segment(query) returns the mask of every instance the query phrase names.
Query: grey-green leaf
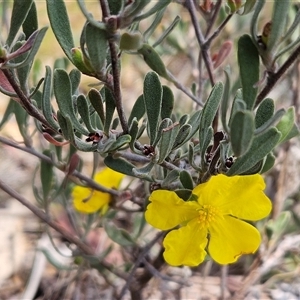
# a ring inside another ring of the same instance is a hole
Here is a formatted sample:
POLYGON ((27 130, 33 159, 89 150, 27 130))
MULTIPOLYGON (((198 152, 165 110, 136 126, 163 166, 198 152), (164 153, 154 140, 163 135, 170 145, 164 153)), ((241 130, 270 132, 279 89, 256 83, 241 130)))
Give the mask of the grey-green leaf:
POLYGON ((33 2, 33 0, 26 0, 28 1, 20 0, 15 0, 13 3, 13 8, 10 23, 10 28, 8 36, 6 43, 10 47, 15 38, 21 26, 25 20, 33 2))
POLYGON ((53 116, 53 112, 51 104, 51 96, 52 74, 50 66, 46 66, 46 71, 43 89, 42 100, 42 110, 45 117, 49 124, 51 125, 54 130, 58 130, 60 128, 59 127, 58 123, 54 120, 53 116))
POLYGON ((106 64, 106 53, 108 48, 107 35, 106 31, 103 30, 92 25, 92 24, 88 23, 85 28, 86 45, 87 47, 91 65, 93 67, 97 74, 102 74, 106 64))
POLYGON ((163 88, 162 102, 161 111, 161 119, 168 118, 170 118, 171 117, 174 106, 174 96, 172 91, 169 87, 164 85, 162 88, 163 88))
MULTIPOLYGON (((51 27, 57 40, 67 57, 72 61, 72 56, 71 49, 75 47, 71 30, 69 19, 64 1, 65 0, 46 0, 48 16, 50 21, 51 27)), ((22 2, 26 2, 28 1, 19 0, 22 2)))
POLYGON ((156 137, 157 133, 157 125, 159 121, 161 111, 163 90, 158 76, 155 72, 150 72, 146 74, 144 81, 143 97, 145 104, 146 112, 148 120, 149 135, 150 139, 150 144, 152 145, 156 137))
POLYGON ((137 99, 131 111, 130 115, 128 119, 128 123, 129 125, 131 124, 133 119, 136 118, 137 122, 138 121, 144 116, 145 112, 145 105, 143 95, 140 95, 137 99))
POLYGON ((235 156, 239 157, 246 153, 250 147, 252 143, 254 132, 254 118, 251 112, 247 111, 237 111, 234 115, 232 121, 230 125, 230 137, 232 149, 235 156))
POLYGON ((110 155, 106 157, 105 156, 104 163, 105 165, 113 170, 130 176, 135 177, 134 173, 133 172, 133 168, 135 168, 135 166, 126 160, 122 158, 114 158, 114 157, 110 155))
POLYGON ((74 106, 71 93, 72 91, 71 82, 69 77, 66 71, 62 69, 56 69, 54 72, 54 93, 61 113, 65 118, 68 117, 71 119, 74 128, 84 135, 88 135, 90 133, 80 124, 75 115, 74 106))
POLYGON ((190 174, 190 173, 185 170, 184 170, 180 172, 180 177, 179 177, 182 184, 185 189, 192 190, 194 187, 193 179, 192 178, 190 174))
MULTIPOLYGON (((41 160, 41 165, 40 174, 42 187, 43 193, 43 199, 46 200, 48 199, 49 194, 51 190, 52 185, 53 173, 53 164, 47 162, 43 160, 41 160)), ((43 150, 43 154, 49 157, 51 156, 51 154, 49 150, 45 150, 44 152, 43 150)))
POLYGON ((113 116, 115 109, 115 101, 114 97, 112 93, 108 88, 104 87, 105 101, 105 114, 106 116, 104 126, 104 133, 105 131, 106 135, 109 135, 109 132, 113 118, 113 116))
POLYGON ((88 97, 92 105, 98 114, 101 120, 102 124, 106 123, 105 122, 105 116, 104 111, 103 100, 101 95, 98 90, 97 90, 93 88, 88 92, 88 97))
POLYGON ((255 137, 249 150, 242 156, 236 159, 234 163, 226 174, 231 176, 241 174, 246 172, 254 166, 267 155, 272 151, 277 144, 282 134, 274 127, 260 135, 255 137))
POLYGON ((267 98, 262 101, 257 110, 255 117, 255 127, 258 128, 261 126, 273 116, 275 107, 274 100, 270 98, 267 98))
POLYGON ((246 103, 248 110, 252 110, 254 106, 257 93, 257 87, 254 87, 259 80, 259 54, 257 49, 249 35, 243 35, 238 42, 238 62, 240 71, 240 75, 242 87, 243 99, 246 103))

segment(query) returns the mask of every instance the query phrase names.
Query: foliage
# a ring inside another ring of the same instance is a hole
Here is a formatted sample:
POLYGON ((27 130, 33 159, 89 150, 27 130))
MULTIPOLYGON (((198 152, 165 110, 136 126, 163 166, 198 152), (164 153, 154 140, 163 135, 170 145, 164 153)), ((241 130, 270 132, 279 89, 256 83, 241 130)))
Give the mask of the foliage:
MULTIPOLYGON (((48 27, 39 28, 35 1, 14 0, 7 34, 1 38, 0 63, 0 92, 11 98, 0 124, 0 129, 4 127, 11 116, 15 116, 25 146, 19 146, 11 140, 1 137, 0 142, 19 148, 40 158, 40 184, 34 179, 33 189, 37 202, 34 207, 0 180, 0 187, 25 205, 40 218, 60 233, 77 248, 73 253, 75 263, 81 257, 82 263, 96 269, 105 277, 108 272, 125 280, 123 289, 114 291, 120 300, 129 289, 132 299, 141 299, 143 291, 149 281, 165 263, 162 257, 163 247, 161 239, 165 233, 150 234, 143 215, 151 192, 158 189, 173 191, 185 202, 189 199, 195 187, 213 182, 226 190, 226 183, 211 181, 224 176, 230 180, 245 175, 262 174, 272 169, 276 161, 276 152, 282 144, 299 135, 294 109, 286 99, 279 109, 278 101, 267 97, 270 92, 287 73, 300 54, 300 37, 299 33, 300 9, 290 1, 274 0, 272 19, 261 28, 260 18, 265 6, 265 0, 227 1, 159 1, 139 0, 131 1, 99 0, 102 19, 95 18, 84 0, 76 0, 85 21, 77 44, 64 0, 46 0, 47 12, 51 28, 65 56, 54 63, 54 67, 46 66, 43 77, 38 79, 35 59, 48 27), (106 258, 111 251, 110 247, 98 254, 85 237, 99 227, 103 228, 111 240, 123 247, 124 263, 114 267, 106 258), (139 63, 141 72, 145 71, 141 95, 133 95, 134 99, 126 99, 122 89, 121 72, 128 67, 123 57, 134 66, 139 63), (105 196, 105 204, 110 206, 106 213, 100 214, 94 210, 81 213, 75 209, 72 201, 85 189, 100 197, 105 196), (118 189, 113 175, 107 175, 107 182, 92 176, 104 165, 114 171, 128 176, 127 184, 118 189), (59 227, 51 211, 54 204, 62 206, 70 221, 74 235, 59 227), (187 60, 191 66, 186 83, 168 61, 168 56, 174 61, 187 60), (84 175, 82 152, 93 154, 93 164, 90 176, 84 175), (86 91, 81 88, 83 75, 100 83, 86 91), (231 22, 235 26, 242 26, 243 32, 231 33, 226 29, 231 22), (230 66, 223 71, 221 65, 226 59, 230 66), (140 264, 145 264, 142 273, 135 272, 140 264), (34 139, 43 140, 39 147, 34 146, 34 139), (125 213, 126 223, 120 225, 120 220, 125 213), (237 44, 236 55, 229 55, 237 44), (63 171, 64 178, 59 177, 59 171, 63 171), (181 108, 189 109, 187 114, 181 108), (173 14, 179 10, 181 15, 173 14)), ((271 218, 267 226, 269 243, 279 230, 283 235, 282 222, 271 218)), ((261 233, 265 238, 266 232, 261 225, 261 233)), ((9 8, 2 5, 3 14, 9 8)), ((151 195, 159 195, 159 190, 151 195)))

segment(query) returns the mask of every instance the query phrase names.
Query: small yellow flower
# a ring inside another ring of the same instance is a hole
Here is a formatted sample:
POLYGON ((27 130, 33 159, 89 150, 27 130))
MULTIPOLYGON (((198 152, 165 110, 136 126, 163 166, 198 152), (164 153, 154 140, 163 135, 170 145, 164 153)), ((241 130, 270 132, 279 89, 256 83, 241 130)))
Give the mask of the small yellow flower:
POLYGON ((148 206, 145 216, 148 223, 161 230, 169 230, 180 224, 180 227, 168 233, 165 238, 163 244, 165 248, 164 257, 167 263, 173 266, 185 265, 190 266, 197 266, 203 261, 207 253, 219 264, 227 264, 235 262, 242 255, 256 252, 261 242, 260 232, 253 226, 242 220, 257 221, 267 216, 270 212, 272 207, 271 202, 264 192, 265 184, 263 179, 259 174, 254 175, 238 176, 229 177, 224 175, 213 176, 208 182, 198 185, 192 192, 197 201, 183 201, 174 191, 158 190, 153 192, 149 198, 151 202, 148 206))
MULTIPOLYGON (((106 193, 99 191, 86 187, 79 186, 75 186, 72 192, 73 204, 76 210, 82 213, 94 213, 100 210, 104 213, 107 211, 109 204, 113 197, 108 193, 106 193)), ((107 188, 118 188, 122 179, 123 179, 124 175, 113 170, 109 168, 105 168, 99 172, 95 175, 94 180, 101 185, 107 188)))

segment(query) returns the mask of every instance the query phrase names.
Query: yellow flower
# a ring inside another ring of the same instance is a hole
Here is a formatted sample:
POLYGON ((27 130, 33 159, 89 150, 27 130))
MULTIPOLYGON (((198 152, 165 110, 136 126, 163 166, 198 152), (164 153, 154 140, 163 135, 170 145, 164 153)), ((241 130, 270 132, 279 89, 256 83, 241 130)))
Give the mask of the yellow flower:
POLYGON ((259 247, 261 240, 260 234, 255 227, 242 220, 257 221, 267 216, 270 212, 272 207, 269 199, 264 193, 265 184, 263 179, 259 174, 253 175, 228 177, 224 175, 213 176, 208 182, 201 184, 194 188, 192 192, 197 201, 183 201, 174 191, 158 190, 153 192, 149 198, 151 202, 148 206, 145 216, 148 223, 161 230, 169 230, 180 224, 180 227, 168 233, 165 238, 163 244, 165 248, 164 257, 167 263, 174 266, 184 265, 191 266, 197 266, 203 261, 207 253, 219 264, 227 264, 235 262, 241 255, 255 252, 259 247))
MULTIPOLYGON (((79 186, 75 186, 72 192, 73 204, 76 210, 83 213, 94 213, 100 210, 104 213, 108 210, 108 205, 112 199, 112 195, 86 187, 79 186)), ((113 170, 108 168, 105 168, 99 172, 95 175, 94 180, 101 185, 107 188, 118 188, 122 179, 123 179, 124 175, 113 170)))

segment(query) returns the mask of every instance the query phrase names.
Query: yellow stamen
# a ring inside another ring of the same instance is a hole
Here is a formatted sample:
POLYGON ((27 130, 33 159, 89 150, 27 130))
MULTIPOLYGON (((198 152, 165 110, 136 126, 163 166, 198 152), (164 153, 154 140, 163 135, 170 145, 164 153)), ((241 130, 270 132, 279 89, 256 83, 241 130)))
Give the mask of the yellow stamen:
POLYGON ((206 227, 206 228, 209 227, 210 223, 215 221, 216 217, 220 216, 220 212, 216 207, 209 205, 205 205, 197 212, 199 213, 198 218, 198 223, 200 224, 201 228, 206 227))

